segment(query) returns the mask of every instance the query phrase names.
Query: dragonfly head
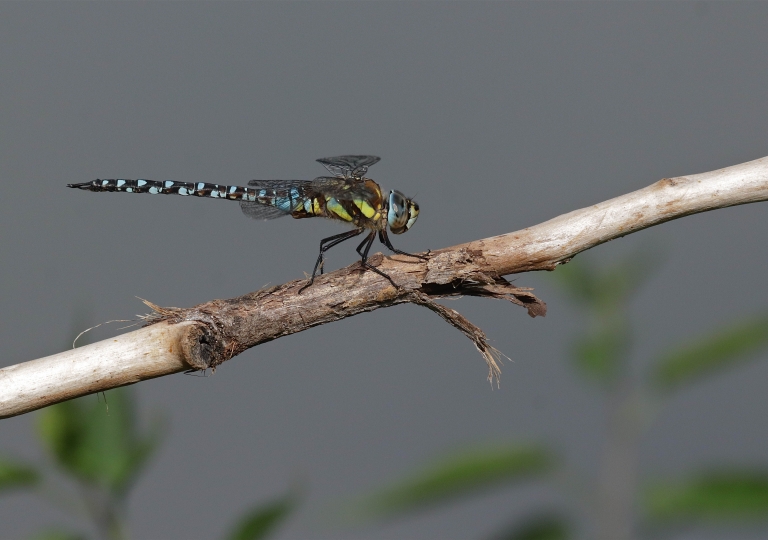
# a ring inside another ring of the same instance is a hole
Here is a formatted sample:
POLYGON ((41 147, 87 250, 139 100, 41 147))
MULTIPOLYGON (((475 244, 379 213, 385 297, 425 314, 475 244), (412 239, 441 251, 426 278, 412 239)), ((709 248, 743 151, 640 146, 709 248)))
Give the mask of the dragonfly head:
POLYGON ((411 228, 417 219, 419 212, 419 205, 414 201, 405 197, 400 191, 392 190, 389 195, 389 199, 387 213, 387 221, 390 229, 393 234, 402 234, 411 228))

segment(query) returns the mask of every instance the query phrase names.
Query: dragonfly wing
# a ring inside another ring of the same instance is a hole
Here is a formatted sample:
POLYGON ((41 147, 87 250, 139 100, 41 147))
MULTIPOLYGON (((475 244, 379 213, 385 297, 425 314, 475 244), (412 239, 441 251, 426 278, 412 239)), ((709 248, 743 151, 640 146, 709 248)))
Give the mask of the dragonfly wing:
MULTIPOLYGON (((287 197, 296 202, 310 196, 312 182, 305 180, 256 180, 248 181, 249 191, 256 190, 264 190, 263 196, 257 192, 256 196, 266 199, 279 200, 287 197)), ((274 204, 258 201, 248 201, 242 200, 240 204, 242 212, 247 216, 253 219, 266 220, 279 218, 290 214, 289 204, 279 207, 274 204)))
POLYGON ((258 202, 245 201, 241 201, 240 206, 243 213, 250 218, 260 220, 265 220, 274 219, 288 215, 290 213, 285 212, 274 206, 262 204, 258 202))
POLYGON ((377 163, 381 158, 376 156, 360 155, 346 155, 317 159, 331 174, 345 178, 355 177, 360 178, 366 173, 369 167, 377 163))
POLYGON ((264 180, 256 179, 248 182, 248 185, 257 189, 263 189, 281 191, 289 190, 294 188, 301 191, 309 187, 312 183, 312 181, 304 180, 264 180))
POLYGON ((352 200, 356 199, 373 200, 377 198, 378 194, 368 187, 364 181, 354 178, 324 177, 318 177, 313 180, 309 192, 313 194, 321 194, 327 197, 332 197, 339 201, 344 200, 352 200))

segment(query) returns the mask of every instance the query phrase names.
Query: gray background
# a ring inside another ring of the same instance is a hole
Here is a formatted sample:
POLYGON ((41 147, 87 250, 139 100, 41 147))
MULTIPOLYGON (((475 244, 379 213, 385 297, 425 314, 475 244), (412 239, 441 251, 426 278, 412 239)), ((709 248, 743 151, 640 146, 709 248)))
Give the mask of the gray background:
MULTIPOLYGON (((313 178, 324 171, 313 159, 347 152, 382 155, 370 176, 419 199, 423 215, 409 234, 395 238, 397 247, 414 252, 515 230, 645 186, 663 177, 708 171, 768 155, 768 3, 303 3, 1 3, 0 8, 0 232, 3 366, 61 351, 77 332, 74 315, 91 324, 145 312, 136 295, 162 305, 187 306, 294 279, 311 270, 320 238, 342 231, 333 223, 285 219, 264 224, 246 220, 234 203, 186 198, 93 194, 66 189, 64 184, 102 178, 150 178, 242 184, 253 178, 313 178)), ((532 319, 514 305, 467 299, 450 304, 486 331, 495 346, 515 360, 504 365, 501 390, 489 391, 484 363, 468 341, 431 312, 411 305, 382 310, 284 338, 246 352, 207 378, 174 375, 134 386, 147 414, 162 410, 170 420, 165 442, 130 500, 131 530, 135 538, 215 538, 252 503, 278 495, 298 481, 308 489, 301 510, 279 534, 279 538, 469 538, 482 536, 558 495, 545 487, 503 490, 388 525, 340 531, 327 524, 332 504, 368 492, 445 453, 477 441, 545 441, 588 476, 597 468, 604 410, 600 391, 579 379, 566 359, 567 345, 582 323, 547 275, 518 275, 516 284, 534 287, 551 309, 546 319, 532 319)), ((633 360, 639 369, 664 348, 766 307, 766 205, 750 205, 685 218, 597 248, 591 256, 606 263, 640 246, 659 246, 667 260, 632 306, 638 345, 633 360)), ((713 463, 768 464, 765 391, 768 362, 757 362, 694 386, 678 396, 644 441, 641 471, 645 478, 674 475, 713 463)), ((46 523, 68 523, 65 517, 25 495, 0 500, 0 537, 22 538, 46 523)), ((41 458, 31 414, 1 422, 0 452, 30 459, 41 458)), ((354 262, 353 245, 332 250, 328 269, 354 262)), ((757 527, 721 535, 757 539, 768 532, 757 527)), ((99 340, 119 330, 96 330, 99 340)))

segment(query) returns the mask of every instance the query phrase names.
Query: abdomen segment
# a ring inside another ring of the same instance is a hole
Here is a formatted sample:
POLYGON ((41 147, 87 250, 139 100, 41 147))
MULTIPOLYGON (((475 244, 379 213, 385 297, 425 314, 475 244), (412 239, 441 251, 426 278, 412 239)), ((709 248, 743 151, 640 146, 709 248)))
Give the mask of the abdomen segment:
POLYGON ((176 194, 184 196, 192 195, 201 197, 220 198, 235 200, 256 200, 258 190, 239 186, 231 186, 199 182, 161 181, 142 179, 108 179, 75 184, 68 184, 68 187, 98 192, 117 192, 163 194, 176 194))

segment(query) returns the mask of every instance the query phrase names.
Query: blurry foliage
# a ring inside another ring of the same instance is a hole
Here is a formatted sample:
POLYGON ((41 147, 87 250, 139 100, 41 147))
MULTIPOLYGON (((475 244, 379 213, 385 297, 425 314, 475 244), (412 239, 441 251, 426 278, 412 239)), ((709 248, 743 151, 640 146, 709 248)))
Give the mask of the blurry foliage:
POLYGON ((355 506, 358 517, 371 518, 383 518, 403 512, 413 511, 457 497, 498 486, 542 476, 553 468, 554 459, 549 451, 543 447, 496 445, 463 452, 437 462, 402 482, 374 494, 355 506))
POLYGON ((607 384, 618 376, 621 368, 621 361, 630 347, 630 340, 629 333, 622 320, 618 318, 608 322, 601 328, 596 329, 586 335, 576 339, 572 347, 572 353, 576 366, 581 372, 602 383, 607 384))
POLYGON ((9 490, 34 486, 38 483, 40 476, 35 468, 31 466, 0 457, 0 493, 9 490))
POLYGON ((751 469, 709 471, 691 479, 674 483, 667 482, 650 488, 645 495, 646 508, 649 515, 654 521, 669 521, 692 520, 704 522, 742 522, 746 520, 768 520, 768 473, 751 469))
POLYGON ((586 263, 582 260, 558 266, 552 276, 562 287, 565 293, 576 303, 599 315, 611 315, 626 308, 627 303, 660 264, 660 256, 654 251, 646 249, 632 254, 612 266, 601 268, 586 263))
POLYGON ((85 536, 65 531, 61 529, 48 529, 30 538, 29 540, 86 540, 85 536))
MULTIPOLYGON (((162 423, 157 420, 147 432, 140 430, 137 423, 135 402, 127 388, 119 388, 100 395, 104 398, 91 395, 57 404, 41 410, 38 416, 38 432, 42 443, 62 474, 77 486, 76 494, 66 493, 50 500, 54 504, 65 502, 63 509, 72 512, 77 519, 89 518, 98 538, 114 540, 128 538, 124 514, 126 499, 134 483, 159 445, 162 423)), ((296 497, 291 495, 251 509, 227 538, 234 540, 259 540, 267 537, 295 509, 296 497)), ((45 488, 45 475, 36 467, 0 457, 0 493, 15 489, 33 490, 39 495, 50 499, 50 490, 45 488)), ((33 536, 30 540, 85 540, 89 536, 57 528, 49 528, 33 536)))
POLYGON ((599 268, 578 262, 559 266, 552 277, 561 285, 565 293, 584 311, 588 324, 583 335, 575 340, 572 350, 572 356, 580 373, 604 385, 612 384, 623 372, 631 345, 631 326, 627 313, 628 302, 659 264, 659 256, 653 252, 646 250, 631 255, 614 266, 599 268))
MULTIPOLYGON (((38 434, 42 444, 61 473, 78 487, 77 494, 53 494, 45 485, 46 478, 36 467, 0 457, 0 494, 13 488, 31 489, 41 497, 71 513, 78 519, 89 518, 98 538, 106 540, 128 539, 124 508, 131 488, 160 444, 165 423, 158 416, 145 433, 139 427, 136 404, 132 392, 126 387, 67 401, 42 409, 38 414, 38 434)), ((234 526, 227 540, 260 540, 268 537, 296 508, 298 497, 294 492, 279 499, 252 507, 234 526)), ((58 528, 47 528, 29 540, 87 540, 90 536, 58 528)), ((72 318, 73 328, 88 327, 89 310, 80 306, 72 318)), ((79 335, 77 342, 81 346, 89 342, 90 334, 79 335)))
POLYGON ((285 519, 289 514, 295 510, 298 502, 298 498, 295 494, 291 493, 290 494, 252 509, 243 516, 236 525, 231 533, 227 536, 227 540, 259 540, 268 537, 285 519))
POLYGON ((661 389, 672 390, 701 376, 730 367, 736 363, 750 360, 759 352, 768 347, 768 315, 763 314, 739 322, 731 326, 677 348, 662 356, 657 363, 652 379, 661 389))
POLYGON ((119 388, 109 392, 104 402, 98 399, 79 399, 63 402, 43 409, 37 418, 40 437, 57 464, 68 474, 85 484, 95 485, 105 490, 115 497, 122 498, 158 444, 160 431, 159 422, 155 425, 151 433, 143 435, 136 429, 135 408, 125 388, 119 388))
MULTIPOLYGON (((571 354, 577 371, 586 378, 600 383, 611 409, 607 413, 623 412, 621 419, 637 418, 636 423, 617 422, 619 433, 606 433, 606 438, 615 437, 614 447, 630 441, 637 445, 654 420, 647 410, 661 411, 673 391, 697 380, 703 375, 723 370, 753 359, 768 348, 768 315, 762 314, 742 321, 661 354, 651 369, 650 377, 638 380, 628 369, 628 357, 632 347, 632 328, 627 305, 658 265, 660 256, 646 250, 630 256, 612 266, 602 267, 581 260, 559 267, 552 275, 568 296, 582 311, 583 333, 574 339, 571 354), (635 437, 626 435, 629 428, 639 430, 635 437)), ((754 469, 712 469, 688 480, 669 480, 645 490, 639 499, 641 511, 637 523, 654 528, 683 523, 740 523, 757 520, 768 520, 768 470, 754 469)), ((491 486, 504 486, 518 482, 524 469, 498 467, 499 461, 489 455, 476 455, 428 466, 412 474, 396 486, 370 496, 357 516, 364 519, 397 518, 451 498, 472 496, 491 486)), ((535 513, 491 536, 491 540, 562 540, 574 536, 568 521, 556 513, 535 513)), ((530 462, 538 464, 525 471, 528 477, 552 478, 553 461, 544 447, 531 447, 530 462)), ((578 493, 595 498, 595 485, 580 485, 578 493)))
POLYGON ((492 536, 489 540, 566 540, 570 537, 568 523, 558 514, 553 513, 551 514, 541 514, 532 516, 521 523, 516 523, 504 530, 492 536))

